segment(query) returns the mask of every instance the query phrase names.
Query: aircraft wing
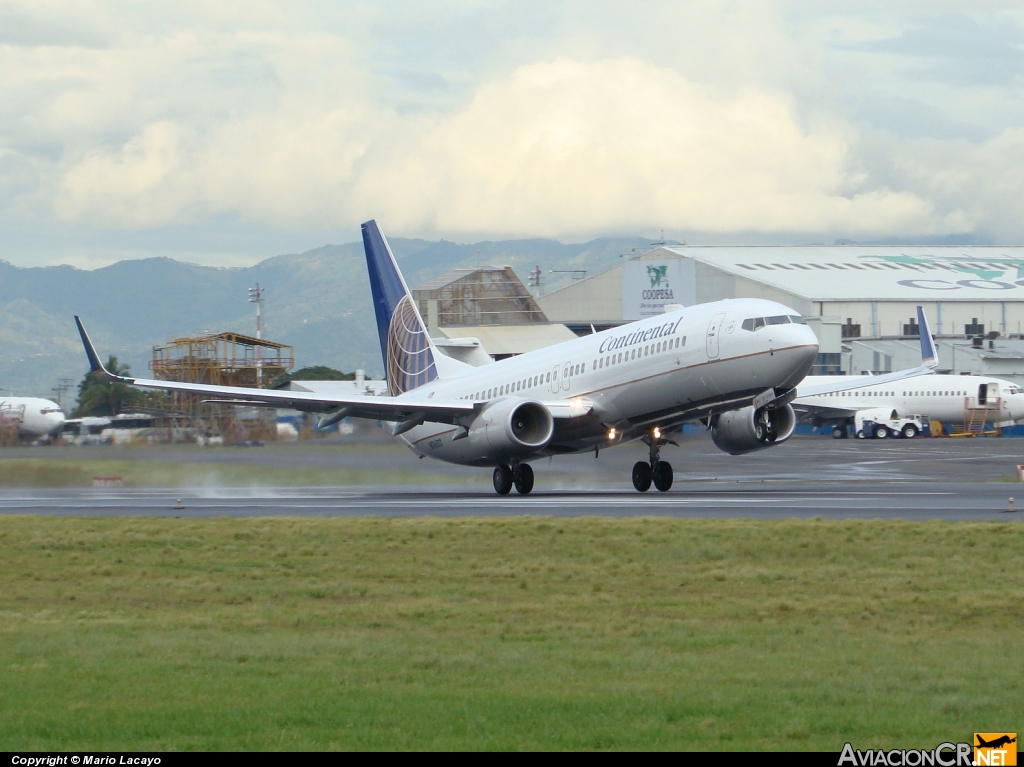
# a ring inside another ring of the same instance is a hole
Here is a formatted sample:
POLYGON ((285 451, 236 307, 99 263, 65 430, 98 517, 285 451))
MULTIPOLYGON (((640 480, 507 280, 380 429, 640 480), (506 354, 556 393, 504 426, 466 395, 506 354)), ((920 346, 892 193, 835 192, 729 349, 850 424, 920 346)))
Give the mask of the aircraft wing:
MULTIPOLYGON (((869 378, 837 376, 835 382, 810 386, 798 386, 794 407, 799 409, 798 405, 807 411, 816 410, 818 407, 797 402, 800 398, 850 390, 869 385, 874 386, 897 382, 920 376, 933 374, 939 365, 937 351, 923 308, 919 305, 917 309, 920 333, 921 354, 922 358, 921 365, 916 368, 875 376, 869 378)), ((826 409, 842 410, 830 406, 826 409)))
POLYGON ((358 395, 346 396, 326 396, 312 392, 283 391, 177 382, 129 377, 113 375, 105 369, 80 319, 75 318, 93 374, 105 380, 139 387, 181 392, 205 396, 229 404, 289 408, 303 411, 324 413, 328 416, 320 421, 320 426, 327 426, 348 416, 399 422, 397 429, 411 422, 413 427, 425 421, 455 424, 478 411, 482 404, 463 400, 449 402, 395 397, 358 395))
MULTIPOLYGON (((343 396, 328 396, 314 392, 284 391, 200 384, 138 378, 114 375, 105 369, 79 317, 74 316, 89 361, 92 374, 105 380, 138 387, 182 392, 211 398, 205 401, 236 405, 275 407, 325 414, 318 424, 322 429, 347 417, 353 417, 395 422, 393 437, 426 421, 466 426, 486 403, 467 400, 446 401, 417 398, 357 395, 343 396)), ((585 415, 591 411, 592 405, 581 400, 543 402, 555 418, 571 418, 585 415)))

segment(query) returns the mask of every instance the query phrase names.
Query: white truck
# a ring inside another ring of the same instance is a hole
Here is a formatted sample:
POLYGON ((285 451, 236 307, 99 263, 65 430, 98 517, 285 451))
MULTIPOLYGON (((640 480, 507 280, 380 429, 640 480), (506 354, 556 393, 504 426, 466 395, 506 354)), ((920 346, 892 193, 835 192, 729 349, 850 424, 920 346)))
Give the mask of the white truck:
POLYGON ((929 422, 927 416, 921 415, 901 415, 894 409, 880 408, 857 411, 855 418, 855 433, 858 438, 869 438, 880 439, 892 437, 899 437, 911 439, 921 434, 929 435, 929 422))

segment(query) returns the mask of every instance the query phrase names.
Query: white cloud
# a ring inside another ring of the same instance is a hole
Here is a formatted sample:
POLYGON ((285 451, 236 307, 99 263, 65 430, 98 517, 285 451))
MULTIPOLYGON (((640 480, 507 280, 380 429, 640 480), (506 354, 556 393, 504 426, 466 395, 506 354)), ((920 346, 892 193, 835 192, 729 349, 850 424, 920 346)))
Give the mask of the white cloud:
POLYGON ((57 209, 64 218, 135 227, 173 224, 224 211, 289 227, 353 224, 374 215, 401 232, 488 232, 525 235, 571 235, 662 226, 695 230, 830 231, 877 234, 944 230, 927 201, 908 193, 864 186, 851 164, 848 140, 839 128, 801 127, 787 98, 750 89, 723 100, 667 69, 631 58, 591 62, 564 59, 521 66, 512 75, 481 86, 467 105, 451 115, 397 114, 354 98, 345 107, 304 114, 300 105, 226 122, 198 135, 168 120, 153 123, 116 151, 90 154, 67 172, 58 189, 57 209))
MULTIPOLYGON (((1018 207, 1024 86, 1013 80, 993 86, 944 79, 920 81, 920 66, 903 53, 907 29, 956 38, 958 6, 867 4, 855 9, 833 0, 815 8, 789 2, 637 0, 633 3, 456 2, 429 9, 400 0, 385 4, 266 1, 145 5, 119 0, 9 2, 0 9, 0 230, 18 229, 22 242, 53 215, 64 232, 135 233, 258 225, 280 232, 347 232, 372 215, 395 234, 460 237, 544 235, 581 238, 611 231, 791 232, 816 238, 892 236, 973 232, 1017 240, 1024 234, 1018 207)), ((1003 14, 1006 51, 1022 27, 1003 14)))

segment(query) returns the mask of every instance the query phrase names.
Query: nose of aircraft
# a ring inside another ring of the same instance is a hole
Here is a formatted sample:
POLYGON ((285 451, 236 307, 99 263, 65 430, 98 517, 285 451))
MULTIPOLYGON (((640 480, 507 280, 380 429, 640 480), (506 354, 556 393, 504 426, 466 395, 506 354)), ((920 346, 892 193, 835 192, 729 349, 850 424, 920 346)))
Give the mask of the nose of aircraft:
POLYGON ((818 350, 818 340, 812 329, 806 325, 794 323, 785 327, 785 338, 786 344, 790 349, 790 353, 794 368, 793 375, 786 382, 785 386, 795 386, 809 374, 817 358, 818 350))
POLYGON ((48 413, 45 417, 47 422, 50 426, 47 433, 51 436, 55 436, 59 433, 63 426, 65 421, 65 414, 61 411, 48 413))
POLYGON ((1009 408, 1009 416, 1012 421, 1017 422, 1024 420, 1024 393, 1011 394, 1007 399, 1009 408))

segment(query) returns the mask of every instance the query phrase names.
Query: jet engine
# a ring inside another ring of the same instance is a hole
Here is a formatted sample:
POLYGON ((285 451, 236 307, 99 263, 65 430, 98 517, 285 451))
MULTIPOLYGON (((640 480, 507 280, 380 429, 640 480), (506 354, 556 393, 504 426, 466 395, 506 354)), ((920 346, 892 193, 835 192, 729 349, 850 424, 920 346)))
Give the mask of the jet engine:
POLYGON ((796 414, 789 404, 779 406, 756 409, 751 406, 719 415, 712 428, 712 438, 715 445, 721 450, 733 455, 739 455, 770 447, 786 440, 792 435, 796 424, 796 414))
POLYGON ((511 398, 496 402, 483 410, 470 427, 468 436, 471 443, 483 452, 501 460, 513 457, 529 455, 545 447, 552 437, 554 426, 553 415, 542 403, 518 398, 511 398))

